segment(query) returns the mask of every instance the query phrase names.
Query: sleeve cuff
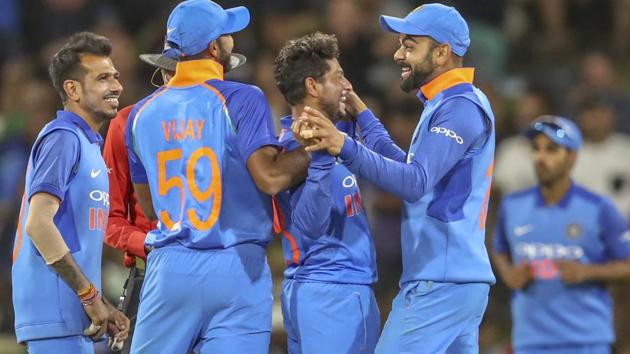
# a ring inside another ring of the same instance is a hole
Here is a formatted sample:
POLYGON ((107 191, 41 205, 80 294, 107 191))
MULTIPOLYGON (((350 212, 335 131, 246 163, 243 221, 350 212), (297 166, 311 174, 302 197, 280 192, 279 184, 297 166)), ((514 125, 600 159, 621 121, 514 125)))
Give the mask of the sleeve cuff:
POLYGON ((357 143, 355 140, 347 136, 346 135, 341 151, 339 155, 339 158, 344 161, 352 161, 355 157, 357 153, 358 148, 357 143))
POLYGON ((360 128, 364 128, 371 122, 378 119, 370 109, 366 109, 357 116, 357 122, 360 128))
POLYGON ((49 184, 44 183, 44 184, 35 185, 31 187, 29 192, 28 199, 29 201, 33 195, 42 192, 52 195, 56 197, 62 202, 64 198, 64 194, 59 187, 49 184))
POLYGON ((263 138, 251 144, 244 153, 243 156, 244 161, 246 162, 253 153, 259 149, 265 146, 272 146, 278 148, 276 149, 280 149, 283 147, 276 139, 270 138, 263 138))

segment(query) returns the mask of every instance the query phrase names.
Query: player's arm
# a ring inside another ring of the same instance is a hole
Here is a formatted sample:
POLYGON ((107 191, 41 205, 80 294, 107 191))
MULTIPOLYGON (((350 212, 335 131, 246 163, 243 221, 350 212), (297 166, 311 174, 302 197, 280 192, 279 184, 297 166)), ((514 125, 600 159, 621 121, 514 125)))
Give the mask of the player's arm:
POLYGON ((310 159, 302 147, 288 153, 281 153, 275 146, 264 146, 253 152, 247 161, 247 167, 257 187, 263 192, 270 195, 274 195, 281 191, 289 188, 303 181, 306 176, 306 170, 310 159))
MULTIPOLYGON (((325 152, 315 152, 311 154, 311 162, 308 170, 308 174, 304 183, 298 190, 293 192, 291 196, 291 209, 292 207, 291 219, 292 225, 304 235, 311 238, 319 238, 325 233, 330 223, 333 202, 332 197, 332 188, 330 174, 332 169, 335 165, 335 158, 325 152)), ((280 140, 283 146, 289 151, 300 148, 291 132, 286 132, 280 140)))
POLYGON ((125 145, 128 157, 128 161, 129 173, 138 202, 145 216, 151 221, 157 220, 157 216, 154 209, 146 171, 142 162, 135 149, 133 131, 133 126, 137 111, 142 105, 142 100, 133 108, 129 115, 124 133, 125 137, 125 145))
POLYGON ((524 262, 515 266, 511 256, 509 243, 506 235, 505 220, 505 214, 504 208, 506 204, 504 201, 499 212, 498 220, 493 233, 493 246, 492 259, 501 279, 510 289, 515 290, 524 288, 532 279, 532 273, 531 266, 524 262))
POLYGON ((96 330, 86 333, 96 339, 102 336, 106 331, 110 312, 102 301, 100 295, 84 274, 72 256, 68 247, 54 223, 54 218, 60 206, 60 201, 54 196, 42 192, 31 196, 29 214, 25 226, 25 231, 47 264, 52 267, 59 276, 76 292, 84 306, 85 310, 96 330))
POLYGON ((96 338, 102 336, 105 332, 110 314, 103 302, 97 290, 87 278, 71 255, 70 250, 54 222, 54 218, 57 213, 72 176, 72 172, 80 159, 80 144, 77 136, 71 132, 63 130, 55 130, 42 139, 33 149, 33 161, 31 181, 28 187, 30 207, 25 226, 26 233, 46 263, 77 293, 92 324, 86 334, 96 338))
POLYGON ((120 124, 121 119, 125 119, 130 110, 121 110, 116 118, 110 123, 103 151, 103 157, 106 164, 112 172, 108 174, 110 190, 110 209, 105 238, 105 243, 135 256, 146 259, 144 244, 146 233, 141 229, 131 223, 128 217, 129 213, 129 199, 133 192, 133 188, 130 180, 128 156, 124 139, 124 125, 120 124))
POLYGON ((599 215, 599 222, 601 233, 601 240, 603 240, 605 246, 607 262, 598 264, 584 264, 573 261, 556 261, 562 280, 568 284, 578 284, 585 281, 612 282, 630 279, 630 230, 626 221, 611 201, 605 200, 602 204, 599 215))
POLYGON ((331 171, 335 164, 335 158, 325 152, 314 152, 312 155, 312 160, 308 171, 308 175, 302 188, 300 196, 295 202, 292 199, 292 207, 293 211, 291 215, 292 223, 301 233, 311 238, 318 238, 324 235, 329 226, 331 218, 331 211, 333 203, 332 196, 332 188, 330 175, 331 171))
POLYGON ((274 126, 269 106, 262 91, 255 87, 247 86, 235 92, 227 104, 230 115, 234 118, 236 127, 237 141, 241 154, 246 162, 247 168, 254 182, 259 189, 266 194, 273 195, 299 183, 304 180, 310 160, 308 155, 303 148, 297 149, 287 153, 280 153, 280 147, 275 135, 274 126))
POLYGON ((435 116, 429 128, 437 127, 453 131, 461 140, 436 131, 426 135, 407 163, 386 158, 372 151, 351 138, 343 136, 323 114, 313 109, 308 110, 304 121, 316 129, 301 132, 302 137, 320 139, 319 143, 306 147, 307 152, 325 149, 331 154, 339 156, 350 171, 370 181, 385 190, 409 202, 417 201, 428 191, 458 162, 465 156, 469 149, 480 143, 484 143, 487 138, 490 124, 481 110, 473 103, 465 99, 450 99, 435 116))
POLYGON ((152 221, 156 221, 158 219, 153 206, 151 194, 149 184, 145 183, 134 183, 134 189, 140 205, 143 212, 148 219, 152 221))
POLYGON ((362 139, 366 147, 379 154, 392 160, 404 162, 406 158, 406 153, 399 147, 395 143, 381 122, 359 97, 353 90, 344 92, 344 101, 347 113, 354 117, 360 129, 362 139))

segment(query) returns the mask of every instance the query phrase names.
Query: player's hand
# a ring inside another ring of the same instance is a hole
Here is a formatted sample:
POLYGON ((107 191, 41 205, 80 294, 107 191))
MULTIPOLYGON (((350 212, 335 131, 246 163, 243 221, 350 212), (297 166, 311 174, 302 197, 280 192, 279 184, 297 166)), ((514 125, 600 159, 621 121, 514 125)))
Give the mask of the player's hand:
POLYGON ((345 135, 337 130, 336 126, 324 114, 313 108, 305 106, 304 111, 299 117, 299 121, 303 123, 305 122, 310 129, 301 129, 300 134, 303 139, 313 139, 319 142, 306 146, 305 150, 309 152, 322 150, 326 150, 330 155, 335 156, 339 155, 343 146, 345 139, 345 135))
POLYGON ((299 119, 294 119, 294 120, 291 126, 291 130, 295 139, 300 145, 304 146, 313 145, 319 141, 312 139, 304 139, 302 136, 302 132, 306 130, 310 130, 313 128, 304 121, 299 119))
POLYGON ((367 109, 366 105, 356 93, 355 91, 351 90, 342 90, 342 102, 344 105, 345 114, 346 118, 349 118, 354 121, 358 115, 367 109))
POLYGON ((517 290, 525 288, 532 279, 532 273, 531 266, 527 263, 522 263, 512 268, 505 280, 506 285, 513 290, 517 290))
POLYGON ((99 293, 96 299, 94 299, 93 303, 83 306, 86 313, 91 321, 90 326, 84 330, 84 335, 91 337, 94 341, 102 337, 106 331, 110 314, 106 304, 102 300, 99 293))
POLYGON ((584 282, 587 278, 587 266, 578 262, 572 261, 561 261, 563 260, 555 262, 558 268, 560 274, 560 278, 567 284, 578 284, 584 282))
POLYGON ((108 302, 106 302, 107 307, 110 312, 110 316, 108 321, 107 332, 109 339, 108 345, 112 350, 117 351, 121 350, 123 346, 124 342, 128 337, 130 328, 130 320, 121 312, 108 302))

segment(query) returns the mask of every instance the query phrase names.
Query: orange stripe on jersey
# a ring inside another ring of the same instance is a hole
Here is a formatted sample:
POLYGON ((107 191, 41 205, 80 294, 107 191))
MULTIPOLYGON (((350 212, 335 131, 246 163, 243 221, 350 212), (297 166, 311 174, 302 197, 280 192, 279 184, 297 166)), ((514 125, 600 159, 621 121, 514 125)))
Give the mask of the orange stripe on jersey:
MULTIPOLYGON (((486 226, 487 217, 488 211, 488 206, 491 193, 491 183, 486 192, 486 194, 482 203, 479 220, 479 226, 480 230, 485 230, 486 226)), ((487 171, 486 175, 486 179, 490 179, 492 177, 494 166, 494 160, 493 160, 487 171)))
POLYGON ((206 82, 204 82, 200 85, 211 91, 221 100, 225 114, 226 114, 228 123, 229 123, 233 130, 237 131, 228 111, 227 106, 226 100, 223 94, 216 88, 206 82))
POLYGON ((490 166, 487 171, 486 178, 490 178, 492 176, 494 168, 494 160, 493 160, 490 166))
POLYGON ((274 234, 280 234, 285 227, 284 222, 284 216, 276 198, 273 195, 272 200, 273 223, 273 230, 274 234))
POLYGON ((219 90, 205 82, 204 82, 200 84, 202 85, 202 86, 214 92, 219 98, 224 106, 226 105, 226 100, 224 96, 219 90))
POLYGON ((289 242, 291 246, 292 254, 292 262, 295 264, 299 263, 300 255, 295 238, 289 231, 285 229, 283 232, 283 234, 285 237, 289 242))
MULTIPOLYGON (((146 101, 144 103, 138 110, 135 116, 139 116, 144 109, 145 109, 147 105, 157 97, 163 94, 164 93, 168 90, 168 87, 165 87, 164 89, 156 94, 152 97, 146 101)), ((136 118, 134 117, 133 117, 134 119, 136 118)))
POLYGON ((295 264, 299 263, 300 258, 300 254, 295 237, 286 229, 285 220, 284 216, 278 202, 275 197, 272 197, 273 221, 273 230, 275 234, 281 234, 288 240, 291 247, 292 255, 292 262, 295 264))
POLYGON ((15 245, 12 259, 14 264, 18 256, 22 246, 23 233, 22 230, 22 222, 25 206, 26 197, 26 193, 25 191, 22 198, 22 202, 18 219, 17 224, 17 239, 15 245))

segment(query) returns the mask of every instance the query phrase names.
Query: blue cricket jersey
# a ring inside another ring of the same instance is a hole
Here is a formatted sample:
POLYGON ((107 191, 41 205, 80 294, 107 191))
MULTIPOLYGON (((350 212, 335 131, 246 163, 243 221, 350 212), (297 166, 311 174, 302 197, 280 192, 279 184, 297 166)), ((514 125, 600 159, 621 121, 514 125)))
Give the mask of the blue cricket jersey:
MULTIPOLYGON (((284 277, 291 279, 354 284, 374 284, 377 279, 375 250, 366 214, 362 204, 360 191, 355 176, 342 164, 337 163, 335 158, 324 152, 315 152, 304 183, 276 196, 284 206, 285 220, 289 221, 282 232, 284 253, 287 265, 284 277)), ((281 119, 282 131, 280 142, 286 150, 291 151, 299 147, 290 129, 293 119, 289 116, 281 119)), ((349 127, 340 129, 348 131, 349 127)))
POLYGON ((555 205, 546 205, 538 186, 506 196, 502 203, 498 221, 494 234, 494 246, 496 253, 510 254, 514 264, 529 263, 532 267, 534 279, 526 288, 514 292, 512 300, 513 341, 515 348, 529 348, 538 346, 607 344, 614 341, 611 298, 604 283, 588 282, 577 285, 567 285, 560 279, 555 260, 567 260, 590 264, 599 264, 630 258, 630 233, 623 217, 608 199, 591 192, 574 183, 561 201, 555 205))
POLYGON ((154 208, 159 219, 158 228, 147 235, 146 244, 157 248, 174 243, 195 249, 222 249, 245 243, 253 243, 264 246, 271 240, 272 216, 270 197, 258 190, 246 167, 247 160, 253 152, 265 145, 277 145, 269 107, 261 90, 254 86, 223 80, 223 67, 212 60, 195 60, 178 63, 176 75, 168 84, 137 104, 130 114, 126 131, 126 143, 129 153, 131 178, 134 183, 149 183, 154 208))
POLYGON ((401 238, 403 257, 403 270, 401 285, 414 280, 428 280, 440 282, 467 283, 472 282, 495 283, 485 244, 485 222, 490 190, 495 142, 494 119, 491 107, 485 95, 472 84, 474 68, 451 69, 421 88, 419 95, 425 106, 413 136, 409 153, 405 154, 395 146, 378 120, 368 110, 358 120, 365 142, 365 146, 347 137, 340 156, 351 172, 404 199, 401 238))
POLYGON ((54 218, 54 222, 77 263, 87 278, 100 290, 101 286, 101 265, 102 245, 109 212, 109 185, 106 166, 101 155, 100 146, 102 139, 98 133, 93 132, 87 123, 73 112, 57 111, 57 118, 45 126, 34 143, 28 163, 25 188, 14 246, 14 262, 12 270, 13 297, 16 335, 19 342, 37 339, 81 335, 90 322, 77 295, 51 267, 47 265, 26 233, 25 224, 28 217, 30 197, 37 193, 44 192, 53 195, 61 200, 60 208, 54 218))

